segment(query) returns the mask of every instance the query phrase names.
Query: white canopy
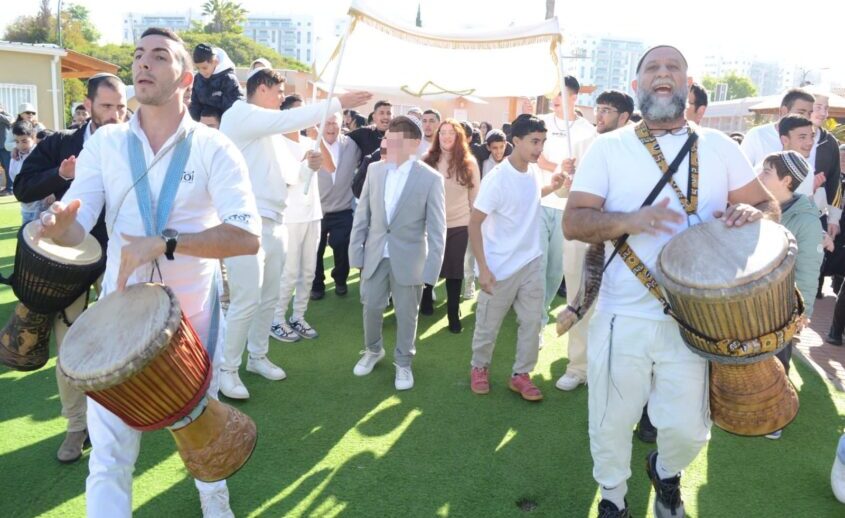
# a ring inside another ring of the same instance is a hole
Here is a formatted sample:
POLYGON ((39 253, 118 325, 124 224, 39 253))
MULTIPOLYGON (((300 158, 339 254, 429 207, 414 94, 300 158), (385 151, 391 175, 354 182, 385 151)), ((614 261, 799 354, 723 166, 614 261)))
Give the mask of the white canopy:
MULTIPOLYGON (((534 96, 557 91, 559 80, 557 49, 562 40, 557 18, 534 25, 493 31, 466 31, 459 34, 434 33, 383 19, 358 0, 354 0, 349 10, 350 26, 338 78, 337 85, 350 89, 374 90, 384 92, 394 91, 427 98, 431 96, 459 96, 472 99, 482 97, 534 96)), ((329 60, 320 69, 319 80, 330 81, 340 55, 340 42, 329 60)))

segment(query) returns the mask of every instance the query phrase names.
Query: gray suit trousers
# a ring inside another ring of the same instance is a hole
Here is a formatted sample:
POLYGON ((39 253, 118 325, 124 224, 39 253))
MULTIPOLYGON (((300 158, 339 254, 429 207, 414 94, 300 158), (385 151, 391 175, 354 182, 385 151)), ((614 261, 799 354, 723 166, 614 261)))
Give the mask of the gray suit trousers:
POLYGON ((419 306, 423 289, 422 285, 405 286, 399 285, 391 271, 390 258, 383 258, 370 278, 361 280, 360 295, 363 308, 364 338, 366 349, 377 352, 383 349, 383 317, 389 298, 392 294, 394 308, 397 324, 396 346, 394 356, 395 363, 402 367, 409 367, 416 352, 415 343, 419 306))

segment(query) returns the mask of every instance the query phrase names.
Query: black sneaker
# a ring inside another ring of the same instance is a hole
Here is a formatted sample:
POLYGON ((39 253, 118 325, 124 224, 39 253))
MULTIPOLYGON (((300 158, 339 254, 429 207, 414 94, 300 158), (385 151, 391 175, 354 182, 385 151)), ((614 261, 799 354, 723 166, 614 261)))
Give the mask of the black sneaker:
POLYGON ((320 300, 324 298, 325 292, 322 290, 313 290, 312 288, 310 295, 310 299, 313 300, 320 300))
POLYGON ((348 291, 348 288, 346 284, 337 284, 335 288, 335 294, 339 296, 343 296, 347 295, 348 291))
POLYGON ((657 437, 657 431, 650 421, 647 411, 647 407, 645 407, 641 419, 636 428, 636 435, 643 442, 651 444, 656 443, 657 437))
POLYGON ((611 501, 602 499, 598 506, 598 518, 632 518, 627 506, 627 499, 625 502, 625 508, 621 510, 611 501))
POLYGON ((831 329, 828 334, 826 338, 826 342, 833 345, 838 346, 842 346, 843 344, 842 336, 840 333, 838 336, 834 333, 832 329, 831 329))
POLYGON ((681 497, 680 480, 680 475, 667 479, 660 479, 656 468, 656 464, 658 455, 656 449, 648 454, 646 459, 647 463, 646 467, 648 475, 651 481, 656 493, 654 501, 653 511, 655 518, 681 518, 685 517, 684 504, 681 497))

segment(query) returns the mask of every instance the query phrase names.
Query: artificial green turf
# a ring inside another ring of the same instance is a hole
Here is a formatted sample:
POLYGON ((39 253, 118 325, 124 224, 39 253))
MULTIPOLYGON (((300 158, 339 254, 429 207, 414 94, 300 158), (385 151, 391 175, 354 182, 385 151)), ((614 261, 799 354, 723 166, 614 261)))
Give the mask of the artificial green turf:
MULTIPOLYGON (((257 421, 259 442, 251 461, 229 481, 232 508, 237 516, 461 517, 536 516, 563 517, 595 516, 597 502, 587 432, 587 389, 564 394, 552 386, 566 366, 564 342, 555 338, 549 325, 535 378, 547 398, 540 404, 525 403, 505 387, 514 354, 515 321, 509 318, 501 333, 492 368, 490 395, 478 397, 469 391, 470 342, 473 325, 473 302, 463 304, 465 332, 456 336, 447 332, 442 285, 435 316, 420 318, 414 390, 398 393, 393 388, 392 350, 370 376, 357 379, 351 371, 363 343, 357 276, 352 277, 348 297, 337 297, 330 285, 324 300, 310 303, 307 320, 321 333, 318 340, 284 344, 272 340, 270 356, 288 372, 288 379, 274 383, 248 373, 241 374, 251 393, 250 401, 234 404, 257 421), (527 501, 537 504, 530 513, 519 509, 516 502, 527 501)), ((845 507, 835 501, 828 482, 837 439, 845 421, 845 398, 799 361, 791 376, 801 393, 801 413, 779 441, 735 437, 715 428, 710 444, 683 475, 683 493, 689 517, 845 517, 845 507)), ((16 373, 0 367, 0 516, 83 516, 87 455, 75 465, 59 465, 54 455, 64 433, 52 362, 35 373, 16 373)), ((137 517, 200 516, 198 497, 166 431, 145 434, 134 481, 134 504, 137 517)), ((635 517, 650 516, 651 495, 644 471, 644 457, 651 448, 635 440, 628 500, 635 517)), ((11 267, 19 208, 10 198, 0 198, 0 268, 7 272, 11 267)), ((4 323, 15 302, 10 288, 0 288, 0 317, 4 323)), ((386 343, 393 343, 395 324, 390 313, 386 319, 386 343)))

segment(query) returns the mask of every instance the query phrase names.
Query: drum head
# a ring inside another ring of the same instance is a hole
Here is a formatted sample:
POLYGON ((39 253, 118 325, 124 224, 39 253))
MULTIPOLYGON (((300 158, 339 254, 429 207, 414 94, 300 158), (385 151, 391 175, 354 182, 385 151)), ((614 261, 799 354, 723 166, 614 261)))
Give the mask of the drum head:
POLYGON ((37 226, 30 223, 23 228, 22 235, 22 241, 39 254, 61 264, 72 265, 86 265, 98 263, 102 256, 102 248, 97 240, 88 233, 81 244, 73 247, 60 246, 50 239, 42 238, 36 242, 35 237, 35 233, 37 226))
POLYGON ((694 226, 677 235, 663 248, 658 259, 660 272, 668 279, 688 288, 721 289, 738 287, 765 277, 782 263, 789 252, 791 236, 783 226, 766 219, 761 220, 738 227, 726 227, 723 221, 716 220, 694 226))
POLYGON ((181 311, 177 300, 170 288, 159 284, 138 284, 129 287, 123 291, 111 293, 83 312, 70 328, 59 351, 59 367, 71 384, 85 391, 102 390, 118 384, 140 371, 164 349, 168 346, 181 321, 181 311))

